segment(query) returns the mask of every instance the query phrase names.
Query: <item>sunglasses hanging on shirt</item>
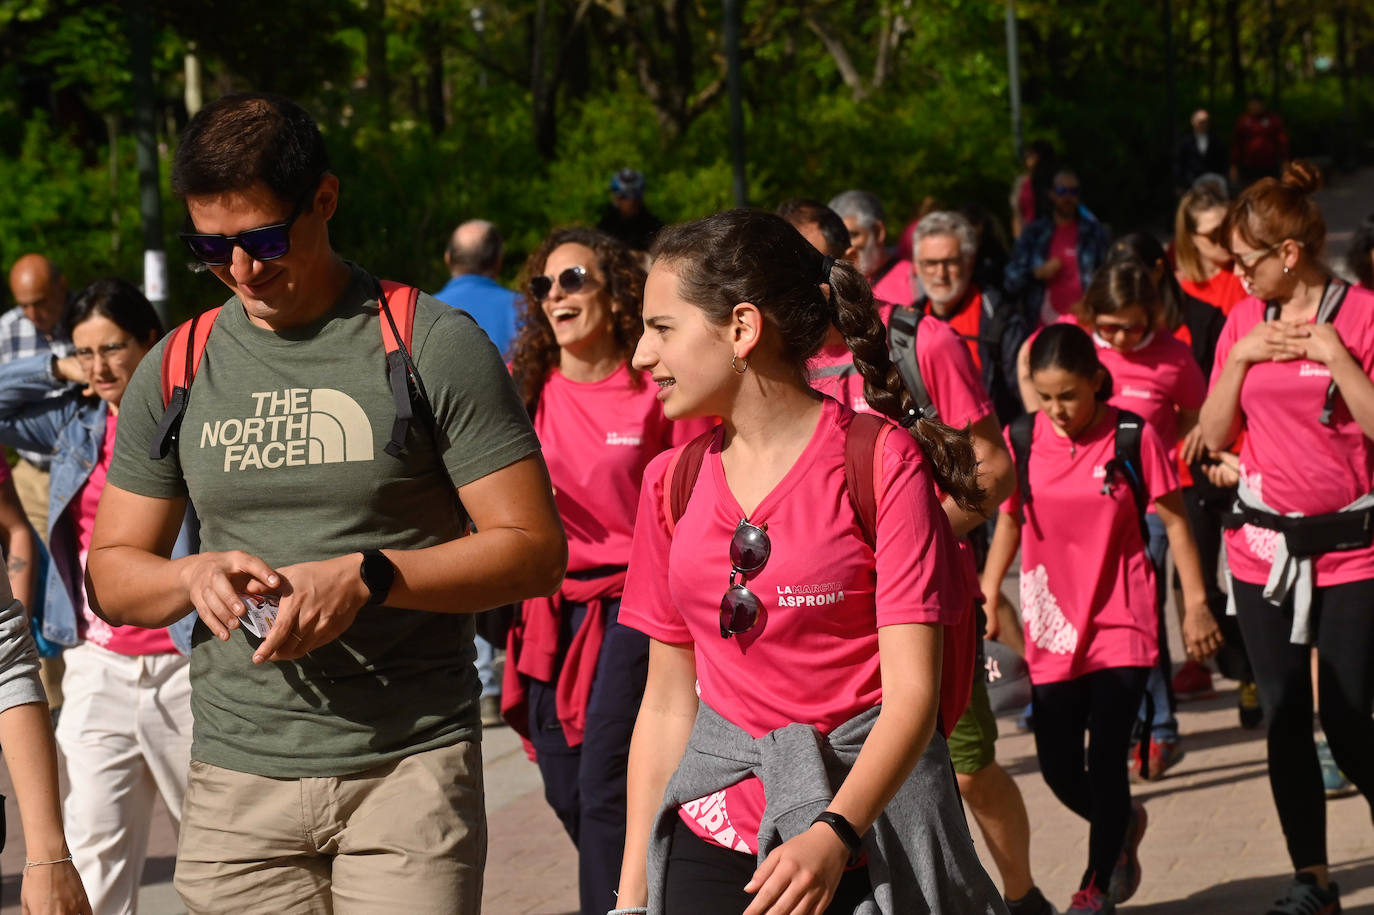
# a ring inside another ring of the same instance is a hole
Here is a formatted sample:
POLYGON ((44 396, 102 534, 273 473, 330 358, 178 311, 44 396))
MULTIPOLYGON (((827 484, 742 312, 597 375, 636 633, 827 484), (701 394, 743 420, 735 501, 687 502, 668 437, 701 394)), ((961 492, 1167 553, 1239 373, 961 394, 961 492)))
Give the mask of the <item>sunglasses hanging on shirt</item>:
POLYGON ((721 637, 728 640, 732 635, 747 633, 756 626, 761 610, 761 604, 758 597, 744 584, 744 577, 759 572, 767 564, 771 551, 771 543, 766 531, 767 525, 757 526, 742 518, 732 537, 730 545, 731 573, 729 586, 721 601, 719 622, 721 637))

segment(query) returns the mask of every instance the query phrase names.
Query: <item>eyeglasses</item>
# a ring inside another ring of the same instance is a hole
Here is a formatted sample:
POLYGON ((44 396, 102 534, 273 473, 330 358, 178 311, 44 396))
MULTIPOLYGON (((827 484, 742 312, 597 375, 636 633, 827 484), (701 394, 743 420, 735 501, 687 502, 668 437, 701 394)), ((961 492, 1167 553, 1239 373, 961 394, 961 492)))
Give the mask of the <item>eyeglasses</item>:
POLYGON ((920 270, 930 272, 934 272, 941 269, 947 272, 953 272, 959 269, 963 264, 963 258, 948 258, 944 259, 918 259, 917 264, 920 270))
POLYGON ((771 544, 766 531, 767 525, 757 526, 742 518, 736 528, 730 543, 731 574, 729 587, 721 600, 719 621, 721 638, 728 639, 733 634, 747 633, 756 625, 761 609, 759 598, 742 583, 744 576, 756 573, 766 565, 771 552, 771 544), (742 581, 736 583, 737 574, 742 581))
POLYGON ((1261 262, 1278 251, 1282 244, 1281 242, 1264 249, 1251 252, 1245 255, 1234 255, 1235 262, 1239 265, 1244 272, 1248 274, 1252 273, 1261 262))
POLYGON ((312 185, 309 191, 301 197, 287 220, 281 223, 254 228, 235 235, 183 232, 178 234, 193 256, 206 266, 222 266, 231 263, 235 246, 241 247, 249 257, 257 261, 278 260, 290 251, 290 232, 294 223, 313 199, 317 185, 312 185))
POLYGON ((72 354, 84 365, 92 364, 97 352, 103 360, 108 360, 127 349, 132 339, 131 338, 121 342, 103 344, 94 349, 88 348, 75 348, 72 354))
POLYGON ((1064 197, 1069 197, 1078 196, 1080 190, 1078 186, 1073 186, 1055 185, 1052 190, 1057 196, 1064 197))
POLYGON ((573 294, 581 290, 588 280, 588 270, 579 264, 565 269, 558 274, 557 278, 545 275, 532 277, 529 281, 530 291, 536 303, 542 303, 552 291, 555 281, 565 294, 573 294))
POLYGON ((1134 336, 1143 334, 1149 329, 1147 324, 1122 324, 1107 322, 1096 322, 1095 328, 1098 335, 1104 338, 1108 338, 1120 334, 1134 336))

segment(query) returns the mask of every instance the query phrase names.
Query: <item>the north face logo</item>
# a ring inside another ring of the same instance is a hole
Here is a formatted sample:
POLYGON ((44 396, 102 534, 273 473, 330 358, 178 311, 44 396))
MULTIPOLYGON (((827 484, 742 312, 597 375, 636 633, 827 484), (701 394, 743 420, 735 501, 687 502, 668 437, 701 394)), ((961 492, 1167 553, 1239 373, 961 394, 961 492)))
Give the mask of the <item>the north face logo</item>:
POLYGON ((223 471, 263 469, 343 462, 371 461, 373 457, 373 434, 371 424, 365 412, 350 396, 338 390, 293 388, 284 390, 252 393, 254 412, 252 416, 209 421, 203 424, 199 440, 201 448, 222 448, 224 453, 223 471))

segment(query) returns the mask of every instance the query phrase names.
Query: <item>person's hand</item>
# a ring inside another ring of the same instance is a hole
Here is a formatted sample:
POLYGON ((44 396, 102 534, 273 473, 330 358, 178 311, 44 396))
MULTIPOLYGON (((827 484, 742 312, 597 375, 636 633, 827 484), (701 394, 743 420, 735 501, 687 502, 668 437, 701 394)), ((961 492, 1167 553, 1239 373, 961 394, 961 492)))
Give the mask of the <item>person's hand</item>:
POLYGON ((1248 365, 1262 362, 1277 361, 1289 361, 1303 357, 1303 352, 1292 334, 1292 325, 1281 321, 1269 321, 1256 324, 1248 334, 1238 340, 1230 352, 1229 359, 1239 360, 1248 365))
POLYGON ((76 869, 71 861, 26 868, 23 873, 21 896, 22 912, 26 915, 92 915, 92 910, 76 869))
POLYGON ((772 850, 743 889, 755 896, 742 915, 822 915, 832 898, 849 858, 849 850, 828 825, 820 823, 772 850))
POLYGON ((1184 463, 1189 466, 1205 455, 1207 451, 1200 424, 1195 424, 1183 440, 1181 444, 1181 455, 1184 463))
POLYGON ((1236 486, 1240 481, 1239 460, 1235 454, 1225 451, 1210 451, 1209 455, 1217 462, 1203 465, 1203 470, 1207 478, 1211 483, 1219 488, 1230 488, 1236 486))
POLYGON ((243 551, 198 553, 177 561, 180 569, 180 578, 199 617, 217 638, 227 641, 231 630, 237 628, 246 610, 239 595, 245 593, 275 593, 280 583, 279 575, 260 558, 243 551))
POLYGON ((983 587, 985 623, 983 638, 996 641, 1000 633, 1000 623, 998 611, 998 606, 1001 599, 1000 588, 994 587, 984 582, 983 587))
POLYGON ((1200 662, 1215 655, 1222 645, 1224 641, 1217 623, 1204 600, 1200 600, 1195 603, 1189 603, 1185 610, 1182 626, 1182 634, 1186 653, 1190 659, 1200 662))
POLYGON ((1340 360, 1349 358, 1349 353, 1334 326, 1328 323, 1314 324, 1287 326, 1287 337, 1293 347, 1299 351, 1301 357, 1318 362, 1329 367, 1340 360))
POLYGON ((1059 272, 1062 267, 1061 261, 1057 258, 1050 258, 1034 269, 1035 278, 1045 281, 1051 280, 1059 272))
POLYGON ((71 383, 83 385, 82 396, 94 396, 94 391, 89 385, 89 380, 85 368, 76 356, 67 356, 53 359, 54 374, 61 380, 71 383))
POLYGON ((286 566, 279 570, 280 586, 265 590, 258 584, 250 582, 249 593, 276 594, 280 596, 278 611, 270 631, 254 653, 253 663, 294 660, 335 639, 351 626, 357 614, 371 596, 360 575, 361 558, 357 552, 332 559, 286 566))

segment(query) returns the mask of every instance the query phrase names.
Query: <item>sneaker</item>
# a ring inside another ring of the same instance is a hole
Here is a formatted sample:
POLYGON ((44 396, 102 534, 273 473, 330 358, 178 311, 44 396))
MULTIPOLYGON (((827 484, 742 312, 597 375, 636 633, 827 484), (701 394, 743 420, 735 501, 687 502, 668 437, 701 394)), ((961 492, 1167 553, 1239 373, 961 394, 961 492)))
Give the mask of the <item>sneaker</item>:
POLYGON ((1329 799, 1344 797, 1357 793, 1358 790, 1341 771, 1335 761, 1325 737, 1321 735, 1316 738, 1316 748, 1320 765, 1325 795, 1329 799))
POLYGON ((1315 876, 1309 873, 1298 873, 1284 896, 1274 902, 1270 908, 1266 911, 1266 915, 1338 915, 1341 911, 1338 885, 1334 882, 1330 883, 1329 888, 1324 890, 1318 886, 1315 876))
POLYGON ((1264 715, 1260 702, 1257 684, 1253 682, 1240 682, 1239 692, 1238 709, 1240 725, 1243 729, 1252 730, 1262 726, 1264 715))
POLYGON ((1145 807, 1138 801, 1133 800, 1131 813, 1127 825, 1120 857, 1109 879, 1107 893, 1112 903, 1117 904, 1124 903, 1134 895, 1141 883, 1141 870, 1138 855, 1138 849, 1148 824, 1148 817, 1145 807))
POLYGON ((1115 915, 1115 906, 1105 892, 1097 888, 1094 880, 1088 887, 1077 892, 1071 899, 1070 906, 1066 911, 1064 915, 1115 915))
POLYGON ((1185 663, 1172 680, 1172 689, 1178 701, 1192 701, 1215 698, 1218 692, 1213 688, 1212 672, 1202 663, 1190 660, 1185 663))
POLYGON ((1141 770, 1139 745, 1137 744, 1132 753, 1131 775, 1134 780, 1156 781, 1160 779, 1184 757, 1185 753, 1179 740, 1166 740, 1152 739, 1149 743, 1148 771, 1143 774, 1141 770))
POLYGON ((504 726, 505 722, 501 714, 501 697, 498 695, 482 696, 480 702, 480 713, 482 726, 487 728, 504 726))
POLYGON ((1059 915, 1058 910, 1044 897, 1039 888, 1034 886, 1025 896, 1018 900, 1006 900, 1009 915, 1059 915))

